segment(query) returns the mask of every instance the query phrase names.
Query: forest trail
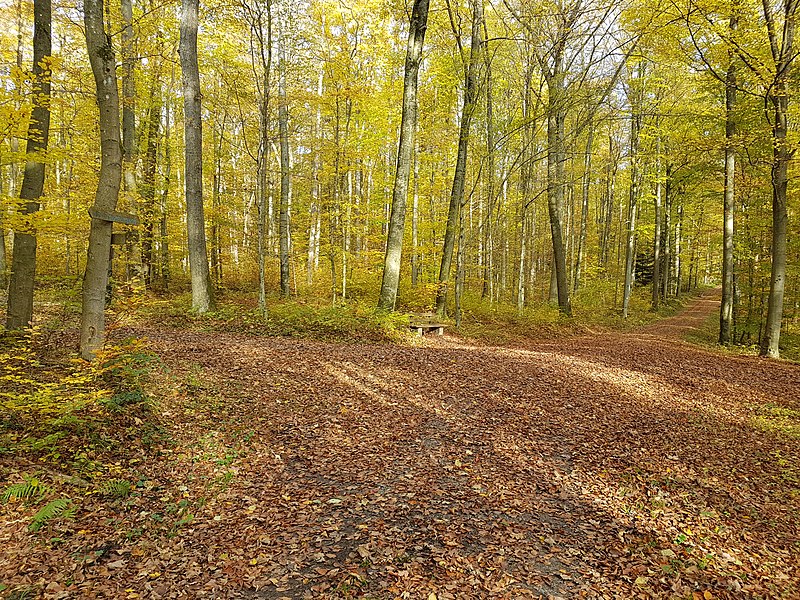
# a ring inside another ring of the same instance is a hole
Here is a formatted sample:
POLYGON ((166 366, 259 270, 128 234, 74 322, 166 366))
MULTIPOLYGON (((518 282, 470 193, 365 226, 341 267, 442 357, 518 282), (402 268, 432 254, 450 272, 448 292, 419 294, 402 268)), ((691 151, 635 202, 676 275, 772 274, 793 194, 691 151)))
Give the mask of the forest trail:
POLYGON ((661 319, 642 328, 638 331, 661 337, 682 340, 688 333, 700 329, 711 315, 718 312, 721 299, 721 289, 710 289, 703 292, 697 297, 693 299, 685 309, 671 317, 661 319))
MULTIPOLYGON (((800 475, 800 367, 785 362, 722 355, 670 338, 705 319, 715 299, 699 297, 683 314, 633 333, 592 335, 513 348, 476 346, 453 337, 426 338, 421 347, 351 344, 162 329, 143 331, 170 370, 173 394, 161 403, 171 444, 159 461, 142 461, 142 477, 158 484, 149 494, 147 510, 120 516, 132 527, 141 521, 151 528, 139 540, 120 541, 108 564, 83 565, 78 585, 96 597, 126 597, 126 589, 143 597, 318 598, 688 598, 799 597, 798 522, 800 475), (141 514, 172 514, 158 504, 190 506, 192 521, 161 530, 141 514)), ((47 549, 27 554, 25 569, 44 563, 63 570, 71 558, 67 551, 47 549)), ((115 535, 98 514, 90 524, 81 523, 88 541, 115 535)))

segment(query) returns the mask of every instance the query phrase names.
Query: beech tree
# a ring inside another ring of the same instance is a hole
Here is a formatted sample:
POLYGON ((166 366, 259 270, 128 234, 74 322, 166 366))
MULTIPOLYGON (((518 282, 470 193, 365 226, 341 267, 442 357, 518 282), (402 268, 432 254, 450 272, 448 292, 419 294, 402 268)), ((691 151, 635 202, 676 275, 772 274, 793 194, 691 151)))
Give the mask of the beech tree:
POLYGON ((281 24, 281 33, 278 52, 279 69, 278 78, 278 115, 280 155, 280 197, 279 220, 279 254, 280 290, 281 296, 286 297, 290 295, 290 160, 289 135, 289 111, 286 87, 287 76, 286 55, 287 20, 286 15, 282 13, 281 24))
MULTIPOLYGON (((574 310, 578 318, 602 302, 614 315, 637 312, 649 298, 652 308, 703 285, 724 285, 719 338, 759 346, 774 339, 778 293, 783 284, 782 334, 790 345, 796 333, 800 246, 786 233, 784 278, 772 277, 781 267, 781 218, 782 160, 787 180, 794 176, 792 127, 782 143, 782 114, 790 124, 795 112, 785 22, 795 4, 770 4, 778 61, 774 60, 762 2, 694 0, 688 6, 628 0, 623 5, 579 0, 505 1, 484 12, 470 0, 429 12, 422 28, 420 2, 378 10, 372 1, 305 0, 299 4, 258 0, 213 5, 213 22, 199 23, 204 38, 192 73, 192 8, 175 14, 166 7, 119 0, 104 12, 119 60, 123 195, 117 205, 140 216, 139 240, 150 293, 178 293, 184 289, 234 289, 265 307, 271 295, 297 295, 302 302, 368 303, 409 312, 455 304, 456 322, 509 308, 523 319, 537 311, 550 290, 562 313, 574 310), (617 83, 638 43, 648 68, 641 102, 617 83), (169 65, 178 46, 187 93, 175 86, 169 65), (631 154, 631 112, 637 113, 638 150, 631 154), (736 105, 725 118, 721 99, 733 91, 736 105), (725 120, 739 124, 733 138, 724 136, 725 120), (788 75, 784 95, 777 73, 788 75), (207 249, 197 246, 208 227, 207 249), (734 85, 724 84, 729 70, 735 73, 734 85), (734 207, 737 229, 728 227, 734 207), (204 200, 202 182, 212 190, 204 200)), ((97 110, 80 93, 85 75, 70 25, 60 38, 51 115, 53 123, 39 218, 27 215, 19 200, 25 157, 24 147, 33 78, 12 66, 23 59, 15 32, 25 32, 25 13, 18 1, 0 7, 2 54, 10 79, 0 90, 0 217, 7 230, 29 231, 27 220, 38 228, 37 270, 49 283, 84 272, 93 190, 85 185, 99 156, 94 129, 85 127, 97 110)), ((125 297, 133 280, 122 275, 138 263, 134 244, 113 263, 115 297, 125 297)), ((788 220, 797 209, 789 182, 785 200, 788 220)))
POLYGON ((39 200, 42 195, 45 181, 45 169, 44 154, 47 150, 50 124, 51 66, 51 0, 34 0, 33 65, 32 111, 28 128, 26 151, 27 160, 20 192, 21 207, 20 212, 23 217, 23 227, 15 229, 13 246, 10 282, 8 294, 6 329, 13 330, 29 327, 32 322, 37 253, 37 240, 34 226, 30 219, 40 209, 39 200))
MULTIPOLYGON (((461 227, 460 219, 466 180, 466 169, 472 119, 477 105, 478 95, 478 72, 482 47, 483 9, 483 0, 471 0, 472 14, 471 40, 469 54, 464 51, 461 40, 461 35, 454 21, 454 13, 448 3, 448 12, 464 70, 464 88, 458 140, 458 147, 452 185, 447 219, 444 237, 436 300, 436 310, 438 314, 445 315, 450 275, 456 239, 461 227)), ((464 252, 464 248, 460 247, 458 252, 464 252)))
POLYGON ((103 0, 84 0, 84 21, 87 49, 95 83, 98 109, 101 151, 101 160, 98 184, 93 207, 96 212, 92 215, 86 266, 83 280, 80 349, 81 356, 86 360, 91 360, 104 343, 106 291, 113 221, 108 220, 108 214, 117 208, 122 172, 122 154, 119 97, 116 73, 116 56, 110 35, 105 29, 103 0))
MULTIPOLYGON (((734 225, 736 154, 734 145, 735 141, 736 127, 734 112, 737 96, 736 56, 733 51, 729 49, 728 56, 729 63, 725 81, 725 129, 723 215, 722 295, 720 309, 720 320, 719 343, 725 345, 730 343, 733 326, 734 308, 734 225)), ((732 33, 736 31, 738 18, 734 7, 729 26, 732 33)))
POLYGON ((418 114, 417 99, 418 77, 427 24, 429 0, 415 0, 409 20, 409 30, 405 62, 402 112, 391 213, 388 232, 380 295, 378 306, 385 310, 394 310, 399 282, 408 190, 414 144, 414 137, 417 126, 418 114))
POLYGON ((185 185, 188 244, 192 294, 192 308, 200 314, 214 308, 214 297, 210 274, 207 250, 203 201, 203 167, 201 94, 197 50, 199 0, 183 0, 181 16, 179 53, 182 73, 184 101, 185 169, 185 185))
POLYGON ((767 314, 761 352, 763 356, 778 357, 783 314, 784 298, 786 285, 788 212, 787 207, 788 165, 796 152, 788 138, 789 126, 789 108, 791 96, 790 84, 796 61, 795 44, 794 39, 797 23, 799 0, 782 0, 778 5, 779 14, 775 12, 769 0, 762 0, 763 14, 772 61, 766 97, 772 108, 772 120, 773 161, 771 168, 771 181, 773 190, 772 213, 771 273, 767 314))

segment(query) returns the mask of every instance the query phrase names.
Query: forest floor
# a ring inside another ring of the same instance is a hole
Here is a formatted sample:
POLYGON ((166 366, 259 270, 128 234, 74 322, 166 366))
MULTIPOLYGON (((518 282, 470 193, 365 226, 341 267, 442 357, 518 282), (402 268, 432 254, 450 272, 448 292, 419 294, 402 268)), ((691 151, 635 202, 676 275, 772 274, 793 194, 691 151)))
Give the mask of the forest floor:
MULTIPOLYGON (((129 495, 112 502, 87 494, 73 520, 52 525, 46 535, 27 533, 30 510, 18 502, 0 508, 0 579, 5 587, 57 598, 510 598, 799 598, 800 584, 800 366, 780 361, 729 355, 685 343, 685 332, 701 327, 719 304, 714 294, 699 297, 682 313, 630 333, 604 333, 503 347, 475 344, 454 336, 426 337, 419 346, 325 342, 142 326, 128 332, 146 338, 165 366, 153 376, 163 393, 157 401, 158 426, 132 436, 117 465, 118 475, 136 483, 129 495)), ((22 473, 26 467, 8 456, 0 458, 3 480, 22 473)))

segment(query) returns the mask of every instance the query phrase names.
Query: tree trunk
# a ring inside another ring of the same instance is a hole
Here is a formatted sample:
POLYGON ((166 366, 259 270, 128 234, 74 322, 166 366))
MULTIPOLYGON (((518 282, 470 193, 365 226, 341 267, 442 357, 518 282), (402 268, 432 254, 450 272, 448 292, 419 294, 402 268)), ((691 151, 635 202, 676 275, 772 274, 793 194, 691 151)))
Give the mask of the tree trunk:
MULTIPOLYGON (((121 13, 123 24, 121 49, 122 71, 122 79, 121 86, 122 94, 121 111, 122 115, 123 173, 123 183, 126 194, 124 201, 130 211, 137 213, 137 204, 136 157, 137 153, 135 111, 135 99, 136 95, 135 76, 136 61, 134 48, 135 40, 133 25, 132 0, 120 0, 121 13)), ((145 273, 140 238, 140 230, 130 229, 126 242, 130 271, 126 274, 131 277, 140 285, 144 283, 149 287, 152 282, 150 273, 145 273)))
POLYGON ((192 295, 192 308, 201 314, 213 308, 214 304, 213 289, 211 283, 206 241, 203 199, 202 164, 202 121, 201 102, 202 98, 197 57, 197 43, 199 0, 183 0, 181 18, 179 51, 183 84, 185 133, 185 184, 187 219, 187 229, 192 295))
POLYGON ((283 297, 290 297, 290 273, 289 248, 290 232, 289 209, 290 180, 288 128, 289 114, 286 92, 285 19, 283 19, 279 51, 278 102, 278 112, 280 151, 280 169, 281 173, 280 196, 279 231, 280 290, 283 297))
POLYGON ((682 256, 683 218, 683 205, 679 204, 677 208, 677 216, 675 226, 675 255, 674 259, 675 265, 674 267, 675 271, 675 292, 674 294, 676 297, 680 295, 682 290, 682 256))
POLYGON ((783 11, 782 36, 778 34, 770 2, 763 0, 763 8, 775 69, 775 78, 768 98, 773 108, 773 124, 772 128, 773 146, 772 185, 773 191, 772 214, 771 275, 765 333, 762 340, 760 355, 775 358, 779 357, 779 349, 786 279, 787 249, 787 224, 788 220, 787 203, 788 165, 794 154, 793 143, 787 139, 790 83, 793 72, 795 57, 793 46, 798 6, 797 0, 783 0, 781 7, 783 11))
MULTIPOLYGON (((22 203, 20 209, 24 221, 28 221, 27 215, 31 215, 39 210, 40 206, 38 201, 42 194, 45 176, 44 154, 47 150, 50 120, 50 82, 51 76, 49 58, 51 54, 51 0, 34 0, 33 69, 33 107, 28 128, 26 152, 27 160, 20 195, 22 203)), ((29 224, 24 230, 14 230, 11 275, 8 297, 6 329, 13 330, 29 327, 32 322, 37 243, 35 231, 29 224)))
POLYGON ((222 286, 222 259, 220 225, 220 215, 222 208, 222 173, 221 164, 222 146, 224 135, 226 115, 223 115, 222 122, 218 124, 215 117, 212 127, 213 166, 212 189, 212 197, 210 258, 210 268, 213 280, 216 286, 222 286), (219 134, 217 137, 217 128, 219 128, 219 134))
MULTIPOLYGON (((116 74, 116 59, 110 36, 104 29, 104 20, 103 0, 84 0, 84 19, 87 48, 96 86, 96 95, 99 111, 99 121, 101 152, 101 163, 97 189, 93 208, 104 211, 115 210, 118 201, 122 170, 122 155, 119 99, 116 74)), ((91 360, 104 343, 105 329, 104 314, 108 277, 112 222, 92 217, 89 238, 86 268, 83 281, 80 353, 85 360, 91 360)))
POLYGON ((456 235, 459 229, 460 211, 463 201, 466 176, 466 168, 471 122, 476 107, 477 93, 478 62, 481 49, 481 31, 483 20, 483 0, 472 0, 473 12, 470 55, 465 70, 465 88, 459 135, 457 157, 452 186, 439 275, 436 302, 436 310, 439 315, 445 315, 451 267, 456 235))
POLYGON ((418 75, 422 48, 427 27, 429 0, 415 0, 411 16, 405 66, 403 99, 400 135, 395 178, 382 281, 378 307, 387 310, 394 310, 399 282, 407 198, 411 166, 411 158, 418 115, 417 106, 418 75))
POLYGON ((661 297, 664 302, 668 300, 671 281, 671 274, 673 255, 671 240, 672 224, 672 165, 667 163, 665 175, 664 202, 664 219, 663 242, 664 250, 661 289, 661 297))
MULTIPOLYGON (((5 291, 7 284, 7 268, 6 245, 4 225, 4 215, 0 213, 0 292, 5 291)), ((2 189, 2 183, 0 183, 0 196, 3 195, 5 190, 2 189)), ((0 175, 0 182, 2 181, 2 177, 0 175)))
POLYGON ((527 208, 525 200, 525 194, 523 194, 523 200, 521 213, 520 244, 519 265, 517 287, 517 311, 520 315, 523 312, 525 304, 525 292, 526 288, 525 273, 525 262, 527 250, 526 248, 527 236, 527 229, 526 225, 527 217, 527 208))
POLYGON ((589 211, 589 200, 591 180, 591 161, 594 130, 590 124, 588 133, 584 164, 581 211, 580 231, 578 243, 577 256, 575 264, 574 285, 574 292, 578 291, 580 284, 581 273, 582 269, 587 238, 589 211))
POLYGON ((568 280, 565 245, 563 237, 564 231, 562 216, 564 205, 564 190, 565 182, 564 165, 565 159, 564 136, 565 118, 564 109, 565 95, 563 75, 558 64, 554 69, 554 74, 548 74, 547 136, 548 140, 547 161, 547 188, 548 210, 553 250, 553 275, 555 286, 551 285, 551 296, 554 287, 556 293, 559 309, 565 315, 571 315, 571 301, 568 280))
MULTIPOLYGON (((731 334, 733 326, 734 300, 734 220, 735 198, 735 165, 736 155, 734 145, 734 140, 736 129, 734 118, 734 110, 736 103, 737 90, 736 69, 733 52, 730 52, 725 92, 726 117, 725 130, 725 162, 724 185, 723 224, 722 292, 722 298, 720 308, 720 322, 719 343, 725 345, 731 343, 731 334)), ((736 17, 732 16, 729 26, 732 31, 738 26, 736 17)))
MULTIPOLYGON (((495 200, 494 182, 495 176, 495 147, 493 113, 493 84, 491 68, 491 57, 488 50, 488 35, 485 50, 486 80, 486 144, 487 151, 486 170, 486 213, 483 224, 483 280, 482 299, 492 301, 493 291, 492 281, 493 275, 493 219, 495 200)), ((530 79, 526 78, 527 85, 530 79)), ((523 203, 528 200, 524 197, 523 203)))
POLYGON ((662 211, 662 189, 661 166, 661 138, 659 131, 656 143, 656 175, 654 205, 654 221, 653 254, 654 258, 653 263, 653 275, 651 293, 651 304, 653 312, 659 309, 660 296, 661 262, 661 241, 662 211))
MULTIPOLYGON (((144 167, 142 175, 142 183, 140 191, 142 200, 141 221, 141 269, 145 285, 149 288, 153 286, 155 271, 155 250, 156 186, 156 175, 158 159, 158 142, 161 119, 161 107, 157 89, 161 85, 154 76, 151 89, 149 115, 146 134, 144 167)), ((123 162, 123 181, 127 180, 128 175, 125 163, 123 162)), ((126 157, 123 151, 123 161, 126 157)))
POLYGON ((324 71, 321 70, 318 76, 316 117, 314 124, 314 143, 312 169, 312 194, 310 210, 310 221, 307 266, 307 283, 309 287, 313 285, 314 274, 318 266, 319 248, 321 234, 320 195, 321 145, 322 127, 321 100, 323 93, 324 71))
MULTIPOLYGON (((161 284, 165 291, 169 289, 170 274, 169 261, 168 214, 168 206, 167 202, 171 180, 172 159, 171 152, 170 117, 170 93, 167 93, 165 104, 165 124, 163 140, 164 150, 164 175, 163 188, 161 196, 160 217, 160 266, 161 284)), ((172 79, 174 80, 174 70, 172 79)))
POLYGON ((258 158, 257 207, 258 221, 257 228, 258 232, 257 249, 259 299, 259 308, 263 313, 266 309, 266 281, 265 276, 268 239, 268 215, 267 200, 269 193, 269 186, 267 174, 268 169, 269 153, 267 118, 264 107, 262 104, 261 129, 261 145, 258 158))
MULTIPOLYGON (((632 115, 631 124, 630 155, 631 165, 631 176, 629 192, 628 226, 626 247, 622 315, 624 319, 628 317, 630 299, 635 273, 635 245, 639 190, 638 189, 639 133, 641 116, 636 112, 632 115)), ((634 108, 635 112, 639 108, 634 108)))
POLYGON ((618 158, 613 141, 613 136, 609 134, 609 162, 607 168, 607 173, 605 207, 603 212, 602 227, 601 250, 600 265, 605 269, 607 269, 610 250, 611 235, 615 202, 616 186, 617 158, 618 158))
POLYGON ((465 256, 466 252, 465 225, 462 219, 459 224, 459 230, 458 251, 456 259, 456 277, 454 294, 455 322, 456 327, 460 327, 462 320, 462 303, 465 275, 465 256))
POLYGON ((421 267, 420 263, 419 246, 419 154, 418 145, 415 145, 416 149, 414 160, 414 179, 412 197, 412 249, 411 274, 412 286, 418 286, 421 267))
MULTIPOLYGON (((264 3, 254 3, 254 8, 250 10, 251 30, 258 43, 258 63, 261 71, 256 83, 259 102, 259 142, 257 158, 257 198, 258 230, 257 253, 259 300, 259 308, 262 312, 266 311, 266 254, 271 245, 272 217, 271 187, 268 176, 270 144, 269 133, 269 104, 271 88, 272 42, 272 6, 271 0, 264 3)), ((254 57, 253 69, 256 69, 254 57)))
POLYGON ((773 189, 772 218, 771 271, 766 324, 761 346, 760 355, 776 358, 779 356, 779 348, 786 278, 787 248, 787 223, 788 219, 787 204, 788 165, 793 153, 786 138, 788 130, 788 110, 789 100, 785 80, 771 99, 774 108, 772 184, 773 189))

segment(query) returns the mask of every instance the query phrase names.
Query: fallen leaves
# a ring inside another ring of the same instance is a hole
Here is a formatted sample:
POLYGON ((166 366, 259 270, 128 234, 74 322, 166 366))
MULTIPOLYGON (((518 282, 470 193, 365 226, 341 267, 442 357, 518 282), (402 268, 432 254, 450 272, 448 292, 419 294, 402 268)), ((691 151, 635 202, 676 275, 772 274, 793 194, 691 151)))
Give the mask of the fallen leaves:
POLYGON ((750 425, 755 405, 798 407, 799 369, 787 364, 718 356, 680 343, 641 334, 593 336, 513 348, 477 347, 446 338, 411 348, 383 345, 350 345, 168 330, 145 332, 172 371, 171 383, 161 382, 168 441, 148 456, 121 463, 129 480, 140 481, 129 498, 114 505, 92 495, 71 529, 46 533, 63 540, 49 547, 25 532, 20 506, 2 508, 2 579, 15 586, 35 586, 45 598, 67 593, 77 597, 415 598, 686 597, 705 600, 746 597, 797 597, 800 578, 797 569, 798 445, 779 431, 765 432, 750 425))

